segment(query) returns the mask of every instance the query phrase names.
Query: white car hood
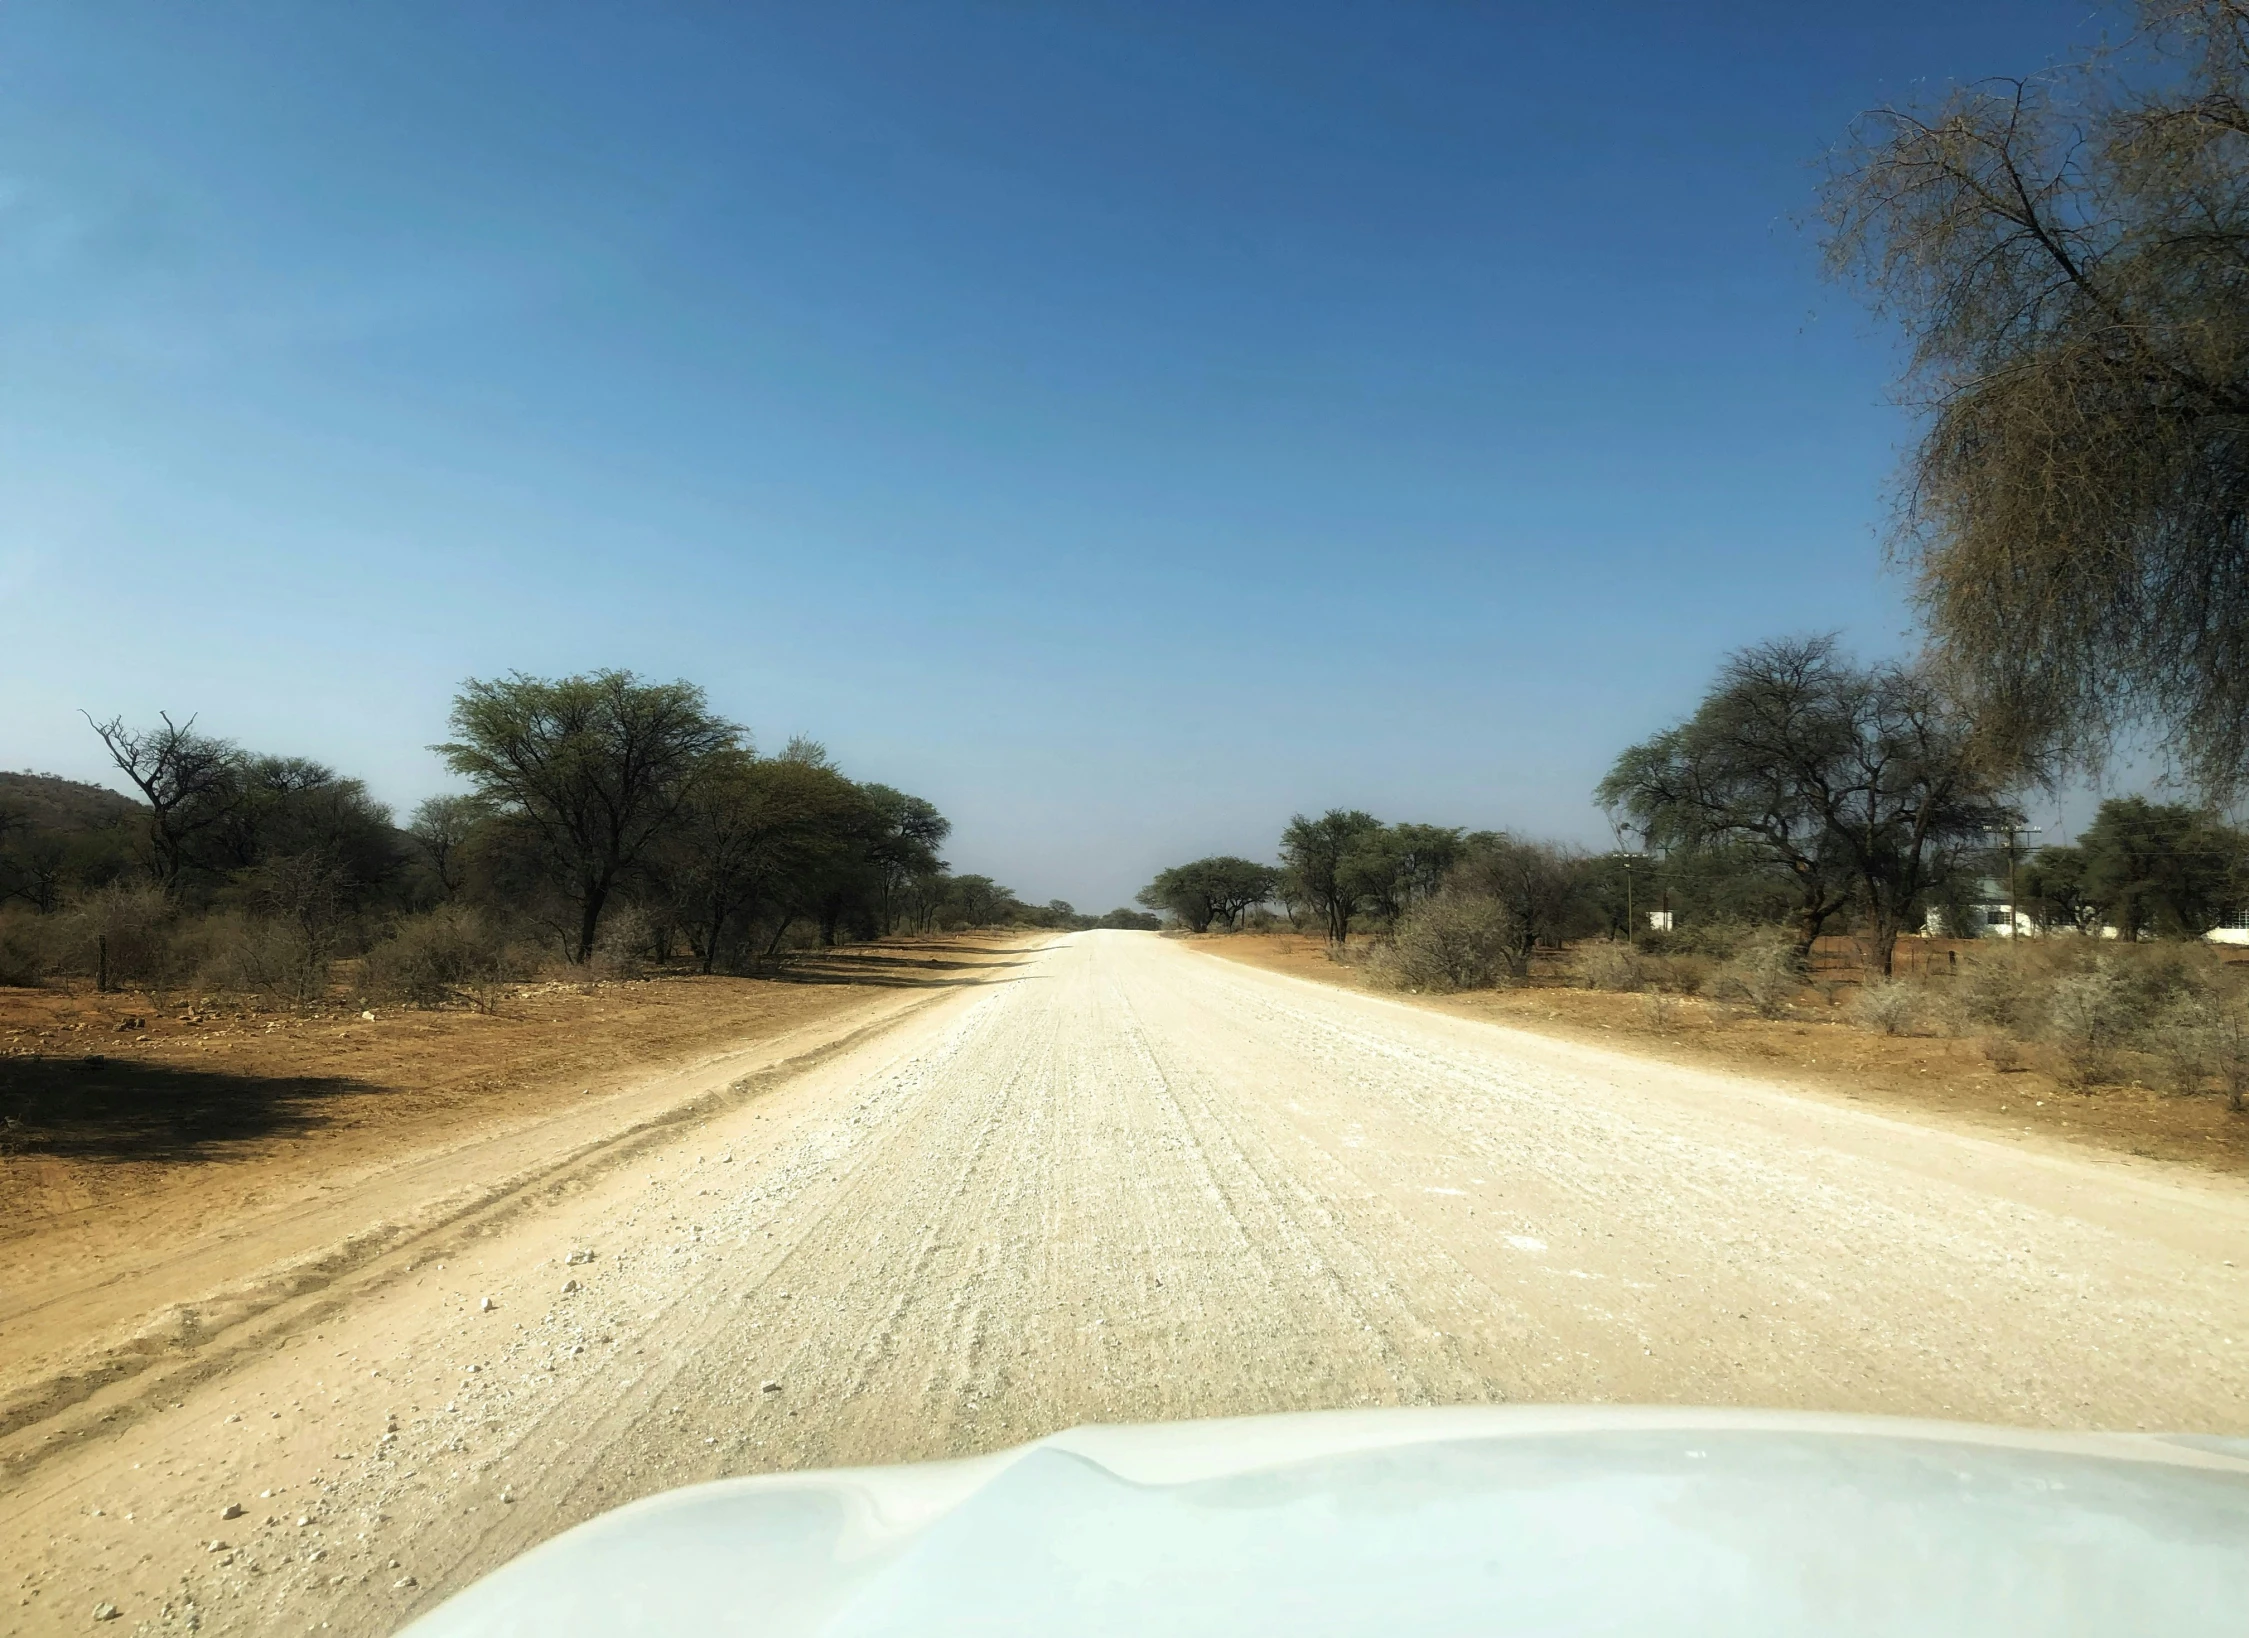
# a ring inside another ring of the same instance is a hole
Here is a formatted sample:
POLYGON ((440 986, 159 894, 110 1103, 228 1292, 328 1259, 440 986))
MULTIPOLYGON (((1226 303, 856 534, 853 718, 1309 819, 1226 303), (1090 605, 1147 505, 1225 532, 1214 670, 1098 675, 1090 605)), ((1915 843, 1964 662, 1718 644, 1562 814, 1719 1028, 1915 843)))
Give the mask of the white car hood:
POLYGON ((2169 1638, 2249 1633, 2249 1441, 2049 1433, 1887 1419, 1681 1410, 1542 1407, 1330 1412, 1137 1427, 1086 1427, 980 1459, 718 1481, 649 1498, 583 1524, 493 1573, 409 1628, 412 1638, 488 1635, 759 1634, 773 1638, 935 1635, 1558 1634, 2162 1634, 2169 1638))

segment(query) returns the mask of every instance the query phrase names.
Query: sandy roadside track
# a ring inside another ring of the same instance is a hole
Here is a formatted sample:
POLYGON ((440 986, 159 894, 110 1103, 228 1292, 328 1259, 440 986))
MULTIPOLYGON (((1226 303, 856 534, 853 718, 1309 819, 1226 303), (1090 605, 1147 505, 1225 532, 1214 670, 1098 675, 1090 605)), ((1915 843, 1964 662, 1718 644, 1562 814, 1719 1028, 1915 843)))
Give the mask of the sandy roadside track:
POLYGON ((759 1096, 688 1123, 581 1188, 451 1243, 153 1416, 38 1464, 0 1499, 0 1559, 19 1569, 0 1626, 82 1631, 102 1600, 123 1610, 114 1630, 381 1632, 525 1546, 636 1494, 724 1474, 985 1451, 1070 1424, 1364 1404, 1622 1400, 1884 1411, 2032 1424, 2249 1431, 2249 1189, 2177 1170, 2025 1150, 1705 1073, 1448 1017, 1235 966, 1141 934, 1065 938, 989 987, 959 991, 759 1096))
POLYGON ((431 1233, 510 1205, 542 1185, 563 1183, 574 1166, 600 1163, 621 1144, 652 1136, 744 1083, 787 1072, 887 1026, 929 1000, 927 995, 878 991, 794 1027, 609 1080, 561 1104, 519 1113, 503 1106, 475 1125, 294 1179, 253 1208, 234 1208, 131 1240, 94 1259, 60 1236, 10 1242, 0 1263, 0 1476, 36 1460, 75 1424, 117 1414, 153 1394, 169 1396, 174 1377, 202 1375, 213 1356, 259 1350, 284 1309, 431 1233))

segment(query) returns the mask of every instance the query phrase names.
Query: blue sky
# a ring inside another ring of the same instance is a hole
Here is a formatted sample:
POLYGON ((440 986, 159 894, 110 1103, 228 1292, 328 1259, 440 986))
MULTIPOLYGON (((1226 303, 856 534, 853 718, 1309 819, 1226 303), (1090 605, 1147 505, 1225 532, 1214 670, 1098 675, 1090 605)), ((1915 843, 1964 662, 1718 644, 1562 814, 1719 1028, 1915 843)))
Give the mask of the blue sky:
POLYGON ((0 765, 107 777, 78 709, 142 720, 163 707, 259 748, 321 756, 403 808, 445 783, 428 746, 462 677, 617 666, 697 680, 767 748, 813 733, 853 772, 929 795, 957 822, 951 857, 1031 895, 1105 909, 1166 863, 1216 850, 1265 855, 1290 811, 1326 807, 1601 840, 1588 792, 1619 748, 1683 712, 1726 649, 1783 632, 1838 628, 1869 653, 1911 642, 1904 588, 1879 560, 1885 484, 1909 424, 1886 400, 1891 341, 1818 273, 1806 212, 1817 158, 1859 109, 1946 79, 2033 68, 2092 36, 2084 5, 1998 4, 426 6, 10 6, 0 36, 0 765))

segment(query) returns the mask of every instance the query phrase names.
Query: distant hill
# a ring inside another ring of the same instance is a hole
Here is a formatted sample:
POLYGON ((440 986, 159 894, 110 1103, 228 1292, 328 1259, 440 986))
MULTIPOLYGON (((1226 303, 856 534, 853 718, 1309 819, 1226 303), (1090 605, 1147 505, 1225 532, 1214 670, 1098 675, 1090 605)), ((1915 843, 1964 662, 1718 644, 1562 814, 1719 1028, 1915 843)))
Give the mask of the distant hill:
POLYGON ((0 811, 19 814, 37 829, 79 832, 107 829, 122 822, 137 821, 148 812, 144 804, 106 788, 46 774, 0 771, 0 811))

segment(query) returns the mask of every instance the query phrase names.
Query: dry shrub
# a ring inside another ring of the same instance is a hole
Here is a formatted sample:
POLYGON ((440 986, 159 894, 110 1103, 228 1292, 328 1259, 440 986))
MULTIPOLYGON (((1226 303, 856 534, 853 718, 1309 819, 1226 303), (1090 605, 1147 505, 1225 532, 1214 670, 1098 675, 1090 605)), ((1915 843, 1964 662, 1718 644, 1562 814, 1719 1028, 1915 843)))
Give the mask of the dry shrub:
POLYGON ((1742 939, 1734 955, 1719 968, 1713 988, 1720 998, 1746 1003, 1762 1018, 1785 1016, 1805 984, 1803 960, 1791 935, 1785 929, 1765 927, 1742 939))
POLYGON ((1630 943, 1600 942, 1581 946, 1576 953, 1577 972, 1588 988, 1625 993, 1639 992, 1649 986, 1651 961, 1630 943))
POLYGON ((1988 1034, 1980 1038, 1980 1045, 1986 1057, 1996 1072, 2003 1074, 2021 1072, 2028 1067, 2022 1043, 2012 1036, 2001 1034, 1988 1034))
POLYGON ((1417 906, 1399 921, 1394 940, 1371 954, 1367 963, 1370 977, 1387 987, 1438 992, 1493 987, 1504 973, 1513 923, 1502 905, 1482 895, 1442 893, 1417 906))
POLYGON ((2117 1053, 2132 1036, 2139 1021, 2133 1014, 2134 993, 2114 959, 2104 955, 2078 971, 2067 973, 2053 981, 2045 993, 2045 1034, 2058 1051, 2057 1079, 2080 1087, 2106 1083, 2117 1078, 2117 1053))
POLYGON ((1644 1020, 1650 1027, 1660 1030, 1668 1029, 1675 1023, 1678 1006, 1676 997, 1659 990, 1650 989, 1642 995, 1642 1007, 1644 1020))
POLYGON ((2039 962, 2011 942, 1994 950, 1972 952, 1963 964, 1953 989, 1955 1008, 1970 1025, 1984 1025, 2020 1037, 2035 1032, 2044 1013, 2044 990, 2051 980, 2050 963, 2039 962))
POLYGON ((289 919, 269 916, 214 916, 197 928, 203 951, 199 974, 206 987, 259 993, 293 1006, 320 1000, 328 991, 334 950, 328 940, 289 919))
POLYGON ((444 906, 400 921, 389 936, 368 950, 361 972, 362 987, 370 999, 427 1007, 465 1001, 489 1012, 496 1006, 499 987, 517 973, 507 940, 477 912, 461 906, 444 906))
POLYGON ((1650 960, 1650 983, 1683 996, 1701 995, 1710 985, 1717 965, 1710 957, 1694 953, 1683 953, 1650 960))
POLYGON ((52 931, 45 923, 47 919, 28 914, 0 916, 0 987, 35 987, 41 982, 55 967, 52 931))
POLYGON ((1714 920, 1663 931, 1650 929, 1635 936, 1635 945, 1646 955, 1668 957, 1700 957, 1712 962, 1725 962, 1735 958, 1745 944, 1764 931, 1751 923, 1728 920, 1714 920))
POLYGON ((172 906, 158 887, 147 883, 111 884, 87 895, 67 913, 55 939, 56 969, 106 977, 108 984, 162 987, 178 981, 193 960, 192 941, 182 937, 172 906))
POLYGON ((1930 1012, 1928 995, 1920 985, 1890 980, 1873 980, 1864 985, 1850 1004, 1849 1015, 1853 1022, 1891 1036, 1914 1034, 1922 1027, 1930 1012))
POLYGON ((2213 1084, 2226 1095, 2229 1109, 2241 1113, 2249 1096, 2249 1001, 2237 989, 2223 993, 2181 993, 2172 1000, 2149 1033, 2148 1045, 2160 1057, 2173 1091, 2195 1095, 2213 1084))
POLYGON ((641 978, 656 955, 656 927, 651 917, 638 905, 625 905, 613 909, 604 918, 587 968, 597 976, 625 979, 641 978))

